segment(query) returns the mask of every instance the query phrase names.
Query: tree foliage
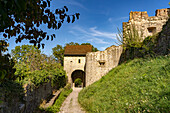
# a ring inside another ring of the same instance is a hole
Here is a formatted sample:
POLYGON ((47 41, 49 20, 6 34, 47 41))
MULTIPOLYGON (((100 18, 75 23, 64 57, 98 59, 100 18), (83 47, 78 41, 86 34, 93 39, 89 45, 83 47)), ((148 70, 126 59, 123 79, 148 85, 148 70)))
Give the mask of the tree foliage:
POLYGON ((63 59, 64 61, 63 57, 64 59, 64 47, 61 46, 63 45, 57 45, 56 47, 52 48, 53 54, 55 57, 56 59, 57 57, 57 61, 62 64, 63 64, 63 59))
POLYGON ((29 45, 23 45, 21 46, 16 46, 14 50, 12 50, 13 58, 14 58, 16 63, 15 66, 16 70, 15 74, 17 77, 17 81, 23 84, 27 84, 28 83, 37 86, 45 82, 49 82, 51 78, 51 81, 52 85, 54 86, 58 83, 58 87, 63 86, 65 85, 66 81, 65 71, 64 71, 62 66, 58 63, 57 63, 53 57, 49 57, 41 53, 41 51, 36 47, 29 45))
POLYGON ((31 44, 32 43, 35 45, 39 44, 38 45, 38 49, 40 46, 44 47, 44 46, 43 42, 41 45, 41 41, 44 39, 49 40, 49 39, 53 40, 54 37, 55 39, 55 33, 50 36, 44 31, 40 29, 39 30, 40 25, 45 24, 48 28, 49 29, 59 29, 66 20, 69 24, 71 22, 73 23, 77 17, 78 20, 79 18, 80 13, 76 13, 72 15, 68 15, 68 9, 65 5, 63 8, 57 9, 53 13, 50 9, 51 4, 51 0, 5 0, 1 0, 0 3, 0 32, 4 32, 3 36, 8 39, 12 37, 13 36, 19 36, 17 37, 16 38, 16 43, 20 42, 24 39, 29 39, 31 44))
POLYGON ((4 82, 7 80, 14 80, 15 78, 14 74, 15 70, 15 68, 13 68, 15 64, 13 61, 13 59, 10 59, 10 55, 8 54, 3 55, 1 54, 7 50, 8 43, 7 45, 6 41, 2 40, 0 42, 0 85, 3 81, 4 82))

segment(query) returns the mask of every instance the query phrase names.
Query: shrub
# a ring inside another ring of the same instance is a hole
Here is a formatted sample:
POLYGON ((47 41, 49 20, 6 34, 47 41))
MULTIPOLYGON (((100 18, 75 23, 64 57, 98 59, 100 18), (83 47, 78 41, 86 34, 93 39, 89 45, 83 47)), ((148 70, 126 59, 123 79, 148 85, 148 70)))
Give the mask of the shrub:
POLYGON ((79 87, 77 86, 82 85, 82 80, 79 78, 77 78, 74 82, 76 87, 79 87))

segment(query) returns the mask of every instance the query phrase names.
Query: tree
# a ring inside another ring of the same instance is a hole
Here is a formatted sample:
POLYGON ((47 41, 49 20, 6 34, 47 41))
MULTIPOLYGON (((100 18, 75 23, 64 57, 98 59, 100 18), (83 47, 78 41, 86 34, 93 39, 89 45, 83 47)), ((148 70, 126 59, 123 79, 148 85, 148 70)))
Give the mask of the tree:
MULTIPOLYGON (((24 39, 29 39, 31 44, 32 43, 35 45, 39 44, 38 45, 38 49, 40 46, 44 47, 44 46, 43 42, 41 45, 41 41, 46 38, 46 40, 49 40, 50 36, 44 31, 40 29, 39 28, 41 24, 46 24, 49 29, 59 29, 66 19, 68 23, 72 22, 73 23, 77 17, 78 20, 79 18, 80 13, 76 13, 73 15, 68 15, 68 9, 65 5, 64 7, 60 9, 56 9, 54 13, 49 9, 51 0, 1 0, 0 3, 0 32, 4 32, 3 36, 6 38, 8 37, 8 39, 12 37, 13 36, 18 36, 16 39, 16 43, 20 42, 24 39)), ((51 34, 51 39, 52 41, 54 37, 55 39, 55 34, 51 34)))
MULTIPOLYGON (((44 54, 42 54, 40 50, 38 48, 31 45, 24 45, 20 46, 16 46, 15 49, 12 50, 12 54, 14 61, 15 59, 16 64, 21 65, 26 65, 29 69, 31 71, 39 70, 47 68, 46 67, 45 63, 46 64, 49 60, 48 57, 44 54)), ((51 61, 50 63, 52 63, 51 61)), ((18 67, 20 67, 19 65, 18 67)))
MULTIPOLYGON (((59 63, 61 63, 61 65, 63 65, 64 55, 64 50, 67 45, 79 45, 81 44, 77 44, 79 43, 69 42, 71 43, 66 43, 66 46, 62 47, 62 45, 57 45, 56 47, 52 48, 53 52, 53 54, 59 63)), ((93 52, 95 52, 99 50, 92 45, 92 49, 93 52)), ((82 43, 81 45, 91 45, 90 43, 82 43)))
POLYGON ((15 70, 15 68, 13 68, 15 64, 13 61, 13 59, 10 59, 10 55, 9 54, 3 55, 1 54, 6 51, 7 51, 8 44, 7 44, 5 40, 1 40, 0 43, 0 85, 8 79, 9 80, 14 80, 15 78, 14 74, 15 70))
POLYGON ((56 47, 52 48, 53 54, 55 57, 56 59, 57 57, 57 61, 62 65, 63 65, 64 55, 64 47, 61 46, 63 45, 57 45, 56 47))
POLYGON ((15 75, 16 77, 16 81, 21 84, 27 84, 25 83, 32 84, 38 86, 43 83, 48 81, 51 80, 51 85, 54 86, 60 87, 64 85, 65 85, 66 81, 65 70, 64 72, 62 65, 56 62, 56 61, 53 57, 49 57, 46 55, 41 53, 41 51, 36 47, 29 45, 23 45, 21 46, 16 46, 14 50, 12 50, 13 56, 14 59, 15 57, 15 66, 14 66, 16 69, 15 75))
POLYGON ((11 50, 12 56, 14 60, 19 61, 19 60, 22 61, 25 59, 28 59, 30 56, 27 55, 32 52, 33 53, 40 53, 41 51, 36 47, 29 45, 23 45, 21 46, 16 46, 15 49, 11 50))

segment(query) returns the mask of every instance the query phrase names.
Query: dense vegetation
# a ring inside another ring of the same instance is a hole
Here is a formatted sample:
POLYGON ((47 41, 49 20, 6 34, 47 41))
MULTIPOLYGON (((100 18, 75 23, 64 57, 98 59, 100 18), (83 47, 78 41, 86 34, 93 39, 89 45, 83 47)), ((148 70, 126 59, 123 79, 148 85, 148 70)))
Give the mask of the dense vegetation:
POLYGON ((51 113, 55 113, 60 111, 60 106, 61 108, 62 104, 67 97, 72 91, 71 86, 71 84, 67 84, 65 88, 61 89, 61 92, 59 96, 56 100, 53 106, 51 106, 46 109, 40 108, 41 112, 46 111, 44 112, 51 113))
MULTIPOLYGON (((13 98, 13 97, 17 97, 16 98, 21 100, 22 102, 23 93, 24 91, 22 85, 21 85, 15 81, 16 79, 16 77, 14 73, 15 73, 16 69, 14 67, 15 63, 13 59, 10 58, 12 57, 8 54, 4 54, 5 50, 6 52, 7 50, 8 45, 5 40, 1 40, 0 43, 0 104, 4 103, 4 101, 11 103, 11 102, 13 98), (7 97, 9 98, 6 98, 7 97)), ((10 105, 12 104, 7 104, 10 105)))
POLYGON ((40 86, 38 85, 45 83, 43 82, 48 82, 51 80, 52 87, 57 85, 58 88, 61 87, 65 86, 66 82, 66 79, 65 72, 60 64, 56 62, 54 58, 46 56, 46 55, 41 53, 41 51, 37 48, 33 46, 27 45, 23 45, 21 46, 16 46, 14 50, 12 50, 13 59, 15 59, 15 66, 16 70, 15 74, 16 78, 17 76, 16 81, 22 84, 31 84, 35 86, 40 86))
POLYGON ((161 56, 163 57, 140 59, 135 59, 126 63, 122 64, 110 71, 107 75, 103 77, 98 81, 90 86, 82 90, 79 95, 79 101, 82 106, 89 112, 125 112, 169 112, 170 106, 170 83, 169 85, 170 79, 170 56, 161 56))

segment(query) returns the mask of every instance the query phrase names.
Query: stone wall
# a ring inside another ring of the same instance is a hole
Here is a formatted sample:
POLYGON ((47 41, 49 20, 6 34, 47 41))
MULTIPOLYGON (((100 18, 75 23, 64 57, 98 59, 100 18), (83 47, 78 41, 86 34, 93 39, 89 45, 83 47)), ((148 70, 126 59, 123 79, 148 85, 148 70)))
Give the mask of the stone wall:
POLYGON ((118 65, 120 56, 122 52, 122 47, 120 46, 112 46, 108 48, 104 51, 90 52, 89 51, 86 55, 86 70, 85 68, 86 76, 86 86, 87 86, 93 83, 98 80, 103 76, 105 75, 112 69, 118 65))
POLYGON ((19 98, 20 94, 14 93, 10 93, 12 94, 7 93, 4 88, 0 87, 0 101, 1 99, 2 103, 0 103, 0 113, 20 113, 21 109, 20 108, 21 103, 20 102, 20 96, 19 98))
POLYGON ((130 17, 128 22, 123 22, 123 32, 126 33, 129 29, 130 31, 131 26, 134 25, 135 25, 135 29, 137 30, 139 34, 142 38, 142 40, 148 36, 150 36, 161 31, 163 26, 167 21, 169 17, 170 11, 170 9, 168 8, 166 9, 160 9, 156 10, 156 15, 151 17, 149 17, 146 11, 144 12, 130 12, 130 17))
MULTIPOLYGON (((0 105, 0 113, 33 113, 33 112, 35 109, 36 108, 40 105, 43 99, 45 99, 52 94, 52 91, 51 82, 47 82, 49 83, 44 83, 44 84, 39 86, 38 88, 28 85, 24 86, 25 94, 24 98, 23 100, 25 101, 21 102, 18 96, 15 96, 9 100, 8 97, 5 97, 4 103, 0 105)), ((5 92, 4 93, 5 95, 5 92)))
POLYGON ((49 96, 52 94, 52 89, 53 91, 51 84, 51 82, 47 82, 49 83, 44 83, 44 84, 39 86, 38 88, 32 87, 29 85, 28 84, 25 88, 25 92, 26 91, 24 99, 25 101, 25 105, 24 112, 22 113, 32 113, 35 109, 36 108, 39 106, 42 101, 43 100, 44 100, 49 96))
POLYGON ((72 78, 71 77, 72 73, 76 70, 80 70, 84 71, 85 68, 86 58, 85 56, 65 56, 64 59, 64 70, 66 71, 68 78, 68 82, 71 83, 72 83, 72 78))
POLYGON ((158 55, 165 55, 170 54, 170 18, 165 25, 164 25, 162 30, 159 34, 158 40, 156 41, 158 41, 156 47, 154 48, 154 52, 158 55))

